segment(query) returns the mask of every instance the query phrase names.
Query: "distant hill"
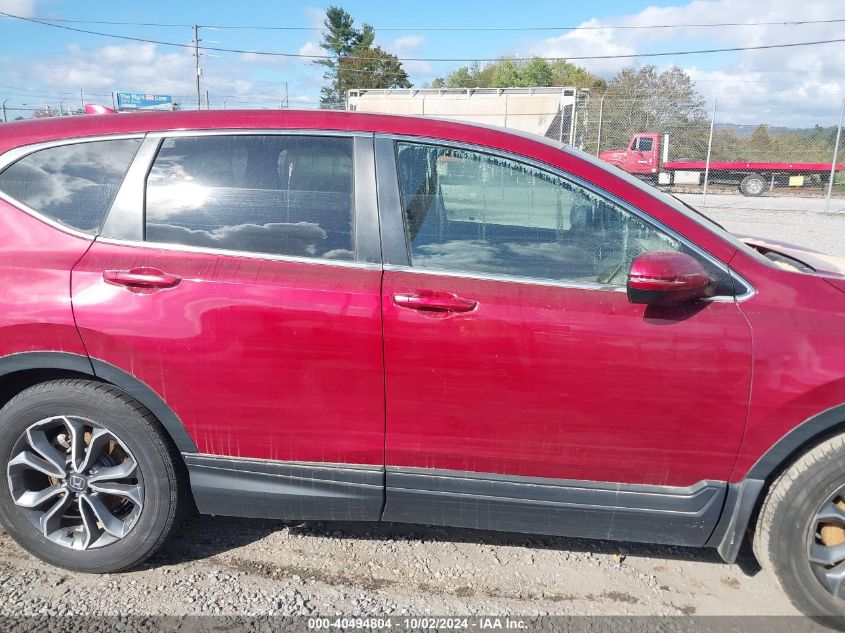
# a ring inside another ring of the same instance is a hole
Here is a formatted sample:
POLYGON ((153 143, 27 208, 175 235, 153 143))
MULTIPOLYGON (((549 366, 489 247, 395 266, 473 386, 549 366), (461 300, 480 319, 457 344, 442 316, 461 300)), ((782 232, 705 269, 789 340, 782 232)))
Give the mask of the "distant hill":
MULTIPOLYGON (((803 134, 810 136, 829 133, 832 137, 835 133, 836 126, 825 126, 803 127, 804 128, 765 125, 769 133, 773 135, 784 133, 803 134)), ((744 138, 750 137, 761 124, 716 123, 714 127, 717 130, 733 130, 739 138, 744 138)))

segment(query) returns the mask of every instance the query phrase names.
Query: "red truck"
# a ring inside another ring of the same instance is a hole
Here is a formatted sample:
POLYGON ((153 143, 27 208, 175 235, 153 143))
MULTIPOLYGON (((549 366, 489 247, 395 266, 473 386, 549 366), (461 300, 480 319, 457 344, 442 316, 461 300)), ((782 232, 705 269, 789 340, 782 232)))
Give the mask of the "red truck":
MULTIPOLYGON (((664 135, 661 155, 661 134, 652 132, 639 132, 633 135, 626 149, 600 152, 599 158, 631 174, 650 180, 655 179, 659 185, 683 184, 694 185, 703 183, 706 161, 668 161, 669 134, 664 135)), ((823 183, 829 182, 831 163, 765 162, 710 162, 709 177, 738 184, 741 194, 748 196, 759 196, 768 188, 772 189, 778 185, 801 187, 810 176, 818 175, 823 183)), ((842 170, 845 166, 837 163, 836 170, 842 170)))

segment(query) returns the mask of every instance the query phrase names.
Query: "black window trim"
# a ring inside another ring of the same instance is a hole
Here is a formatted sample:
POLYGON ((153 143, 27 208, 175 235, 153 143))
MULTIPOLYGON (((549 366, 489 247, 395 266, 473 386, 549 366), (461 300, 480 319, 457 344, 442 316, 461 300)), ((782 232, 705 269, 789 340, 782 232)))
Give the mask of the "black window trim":
POLYGON ((104 223, 104 229, 98 238, 100 242, 162 250, 199 253, 255 259, 370 269, 382 269, 382 261, 376 190, 375 163, 372 132, 315 129, 255 128, 186 130, 153 131, 146 134, 144 142, 139 150, 115 199, 128 201, 124 207, 114 204, 104 223), (144 239, 146 181, 162 143, 166 138, 216 136, 313 136, 353 138, 353 160, 354 196, 353 231, 355 258, 349 261, 233 250, 148 241, 144 239))
POLYGON ((625 286, 587 282, 552 280, 501 274, 487 274, 413 267, 411 263, 406 236, 404 214, 402 209, 396 157, 396 143, 401 142, 442 146, 478 152, 522 163, 551 173, 615 204, 650 225, 675 239, 728 275, 736 285, 734 295, 723 295, 702 299, 707 302, 737 302, 746 300, 756 294, 754 286, 726 264, 670 227, 612 193, 572 173, 531 157, 488 146, 429 137, 376 133, 375 138, 379 199, 385 257, 384 269, 388 270, 455 277, 611 292, 626 292, 625 286), (387 214, 396 216, 385 225, 385 218, 387 214), (385 226, 392 228, 391 235, 386 234, 385 226), (388 161, 392 164, 392 170, 385 169, 388 161), (399 246, 400 242, 405 255, 401 256, 399 246))
MULTIPOLYGON (((129 133, 127 134, 113 134, 71 138, 48 141, 25 145, 9 149, 0 156, 0 173, 20 160, 38 151, 64 146, 93 142, 116 140, 143 139, 145 135, 141 133, 129 133)), ((0 191, 0 199, 52 227, 72 236, 92 241, 98 236, 100 232, 94 233, 86 232, 69 226, 53 219, 44 213, 9 195, 4 192, 0 191)), ((118 193, 125 183, 129 172, 127 171, 118 193)), ((103 221, 104 227, 111 210, 109 209, 103 221)), ((134 163, 138 154, 137 152, 130 166, 134 163)), ((117 194, 111 204, 117 199, 117 194)))

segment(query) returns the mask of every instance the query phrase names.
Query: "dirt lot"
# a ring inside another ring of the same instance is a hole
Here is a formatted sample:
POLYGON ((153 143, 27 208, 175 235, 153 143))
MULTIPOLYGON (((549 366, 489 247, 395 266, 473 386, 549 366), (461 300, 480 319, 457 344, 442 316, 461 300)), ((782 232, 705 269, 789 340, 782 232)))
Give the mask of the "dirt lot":
MULTIPOLYGON (((767 615, 796 613, 765 573, 748 576, 740 569, 754 567, 747 558, 742 565, 725 565, 713 551, 410 526, 316 523, 297 525, 278 522, 205 517, 193 519, 176 539, 142 569, 124 574, 89 576, 65 572, 37 562, 0 532, 0 615, 57 614, 127 615, 132 614, 326 614, 425 614, 448 615, 480 613, 518 614, 767 615)), ((833 216, 808 209, 800 210, 735 208, 747 204, 746 198, 733 205, 712 195, 710 212, 731 229, 797 242, 836 254, 845 254, 845 213, 833 216)))

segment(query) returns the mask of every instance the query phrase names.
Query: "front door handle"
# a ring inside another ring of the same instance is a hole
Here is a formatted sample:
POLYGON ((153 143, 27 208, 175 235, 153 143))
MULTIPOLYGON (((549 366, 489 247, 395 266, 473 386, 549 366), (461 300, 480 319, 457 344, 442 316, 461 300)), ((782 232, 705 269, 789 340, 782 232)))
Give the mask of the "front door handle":
POLYGON ((392 299, 397 306, 427 312, 450 312, 459 313, 473 311, 478 305, 476 301, 459 297, 452 293, 431 291, 411 294, 395 294, 392 299))
POLYGON ((139 267, 128 270, 107 270, 103 272, 103 277, 106 282, 111 284, 124 286, 137 289, 154 289, 171 288, 179 284, 181 277, 163 272, 157 268, 139 267))

